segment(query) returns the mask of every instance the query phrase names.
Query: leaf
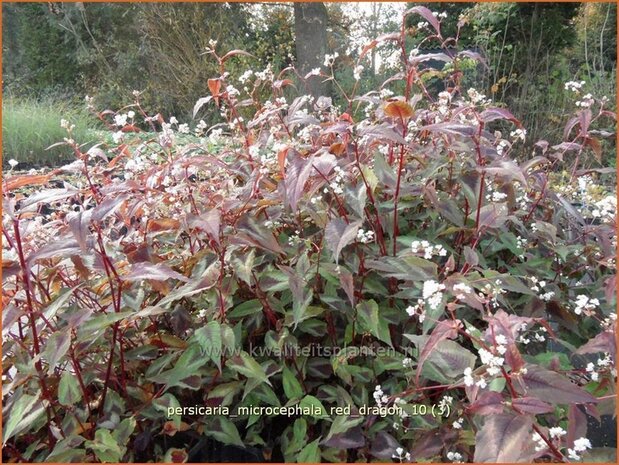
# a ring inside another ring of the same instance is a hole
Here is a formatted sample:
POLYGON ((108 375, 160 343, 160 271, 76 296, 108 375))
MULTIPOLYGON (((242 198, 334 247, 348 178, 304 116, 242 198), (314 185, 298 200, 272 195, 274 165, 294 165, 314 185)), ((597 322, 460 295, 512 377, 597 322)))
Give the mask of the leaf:
POLYGON ((40 401, 38 396, 33 396, 26 394, 22 394, 17 400, 13 400, 9 407, 7 407, 3 416, 6 421, 2 430, 3 446, 12 436, 16 435, 33 424, 36 419, 44 412, 44 405, 40 401))
POLYGON ((290 400, 296 399, 300 399, 303 395, 303 390, 301 385, 291 370, 286 366, 284 366, 282 374, 283 387, 286 397, 290 400))
POLYGON ((368 138, 372 138, 380 140, 384 140, 394 142, 400 144, 405 145, 406 143, 405 139, 399 134, 390 126, 386 123, 375 125, 371 125, 363 128, 360 132, 361 137, 368 136, 368 138))
POLYGON ((242 217, 237 224, 237 232, 230 239, 230 244, 235 244, 248 245, 260 248, 276 254, 284 254, 284 252, 271 231, 266 229, 263 225, 259 224, 253 215, 249 215, 242 217))
POLYGON ((80 255, 81 250, 77 241, 72 238, 62 237, 62 238, 47 243, 37 250, 31 253, 27 259, 28 266, 31 266, 32 263, 38 260, 50 258, 59 258, 74 255, 80 255))
POLYGON ((197 329, 194 334, 197 342, 200 344, 205 355, 216 364, 221 373, 222 343, 222 330, 218 321, 211 321, 206 325, 197 329))
POLYGON ((242 303, 237 306, 231 311, 225 315, 229 318, 241 318, 247 316, 252 315, 261 311, 263 307, 261 302, 257 299, 253 299, 242 303))
POLYGON ((229 444, 244 448, 245 448, 245 445, 239 434, 237 427, 228 418, 221 416, 216 416, 211 424, 205 430, 205 434, 208 435, 225 444, 229 444))
POLYGON ((524 413, 537 414, 550 413, 554 411, 554 407, 547 403, 541 400, 534 397, 523 397, 519 398, 514 398, 511 405, 519 411, 524 413))
POLYGON ((179 273, 173 270, 169 267, 161 263, 155 264, 144 262, 131 265, 131 269, 129 273, 121 278, 124 280, 129 282, 146 280, 165 281, 171 279, 175 279, 186 282, 190 281, 190 279, 179 273))
POLYGON ((208 79, 207 84, 210 91, 215 101, 217 106, 219 106, 219 100, 221 85, 221 81, 218 79, 208 79))
POLYGON ((386 115, 393 118, 397 118, 403 121, 413 116, 413 110, 411 106, 407 103, 402 101, 393 101, 386 104, 384 108, 384 111, 386 115))
POLYGON ((22 210, 29 206, 36 205, 42 202, 48 204, 62 200, 64 200, 77 194, 79 191, 71 186, 64 188, 40 190, 34 193, 25 199, 20 203, 20 207, 22 210))
POLYGON ((302 158, 296 151, 289 151, 295 159, 291 160, 289 155, 289 164, 288 162, 284 183, 286 190, 286 199, 293 212, 297 212, 297 205, 299 200, 305 191, 305 185, 312 171, 314 157, 312 156, 307 159, 302 158))
POLYGON ((391 346, 392 346, 392 343, 387 321, 380 314, 378 305, 373 299, 368 301, 361 301, 356 307, 360 321, 363 325, 373 336, 391 346))
POLYGON ((203 97, 197 100, 193 108, 193 118, 195 118, 197 114, 202 107, 204 105, 214 98, 211 96, 206 96, 208 97, 203 97))
POLYGON ((242 50, 236 49, 235 49, 226 53, 221 59, 221 63, 223 63, 230 58, 234 56, 241 55, 249 57, 256 58, 255 56, 248 52, 242 50))
POLYGON ((523 444, 530 441, 532 424, 532 418, 528 416, 508 414, 499 414, 489 416, 484 423, 483 427, 477 432, 475 439, 476 447, 473 461, 480 463, 512 463, 522 461, 523 444))
POLYGON ((71 336, 69 331, 65 329, 65 330, 58 331, 52 334, 48 339, 45 347, 44 356, 48 363, 48 372, 52 373, 58 364, 66 354, 70 347, 71 343, 71 336))
POLYGON ((515 383, 515 388, 521 395, 534 397, 545 400, 554 405, 559 404, 573 404, 596 403, 596 398, 561 374, 546 369, 537 365, 529 364, 525 366, 527 372, 520 375, 521 379, 521 383, 515 383))
POLYGON ((467 246, 465 246, 463 251, 466 263, 471 267, 476 267, 479 263, 479 259, 478 255, 471 247, 467 246))
POLYGON ((479 218, 479 226, 489 228, 498 228, 502 226, 508 218, 508 209, 506 203, 492 203, 481 208, 479 218))
POLYGON ((432 352, 438 344, 440 342, 446 339, 452 339, 456 338, 458 334, 458 329, 462 326, 461 321, 456 319, 457 320, 443 320, 438 323, 424 345, 423 349, 421 349, 418 361, 416 376, 416 382, 418 385, 423 365, 432 352))
POLYGON ((315 397, 311 395, 306 395, 301 400, 299 405, 303 409, 311 409, 311 411, 316 413, 311 415, 317 418, 328 418, 327 412, 320 400, 315 397))
MULTIPOLYGON (((320 444, 325 447, 337 449, 359 449, 365 447, 366 441, 361 426, 355 426, 342 433, 333 434, 330 438, 324 440, 320 444)), ((357 418, 354 420, 361 420, 361 418, 357 418)))
POLYGON ((319 443, 320 439, 318 439, 306 445, 299 453, 297 457, 297 463, 320 463, 321 459, 319 447, 319 443))
POLYGON ((114 212, 120 208, 123 204, 130 196, 129 194, 123 194, 116 197, 108 198, 92 209, 92 221, 101 221, 114 212))
POLYGON ((358 231, 363 221, 359 220, 348 224, 342 218, 333 218, 327 225, 325 229, 325 239, 334 256, 336 264, 338 263, 339 257, 341 250, 355 239, 358 231))
POLYGON ((379 430, 376 435, 371 444, 371 448, 370 452, 373 457, 380 459, 387 460, 391 461, 393 458, 393 454, 396 448, 399 447, 399 444, 393 436, 386 432, 379 430))
POLYGON ((104 429, 97 429, 95 433, 95 437, 94 441, 88 441, 84 444, 94 452, 98 459, 103 462, 120 462, 123 454, 120 446, 108 430, 104 429))
POLYGON ((219 277, 220 269, 219 262, 213 262, 198 278, 192 278, 189 282, 169 293, 167 296, 157 303, 157 306, 161 307, 165 307, 171 303, 182 298, 188 297, 212 288, 216 284, 219 277))
POLYGON ((436 278, 437 274, 437 265, 431 261, 418 257, 410 255, 405 257, 394 257, 384 256, 377 259, 366 260, 366 267, 380 272, 385 277, 389 277, 407 281, 423 281, 436 278))
POLYGON ((52 173, 44 175, 23 175, 13 176, 9 178, 4 181, 4 188, 8 191, 27 186, 43 185, 48 183, 51 178, 52 173))
POLYGON ((404 16, 408 16, 408 15, 413 13, 418 14, 424 18, 436 31, 440 36, 440 24, 437 19, 427 7, 421 6, 416 6, 404 12, 404 16))
MULTIPOLYGON (((434 381, 442 382, 451 382, 460 377, 466 368, 473 368, 477 357, 467 349, 456 342, 449 340, 443 340, 437 344, 427 359, 424 367, 433 370, 433 378, 441 378, 434 381)), ((428 373, 427 377, 431 377, 428 373)))
POLYGON ((359 182, 354 186, 349 186, 344 190, 344 195, 346 202, 357 215, 359 218, 363 219, 365 216, 365 209, 367 198, 367 193, 366 186, 364 182, 359 182))
POLYGON ((91 220, 92 210, 85 211, 74 212, 67 216, 69 226, 75 238, 79 244, 83 252, 87 252, 87 239, 89 232, 89 224, 91 220))
POLYGON ((175 231, 179 229, 180 225, 180 221, 175 219, 167 218, 160 219, 152 219, 147 222, 147 232, 149 233, 167 231, 175 231))
POLYGON ((518 119, 516 119, 514 115, 507 110, 503 108, 489 108, 481 112, 480 116, 481 120, 487 123, 499 119, 503 119, 511 121, 519 127, 522 127, 522 125, 518 119))
POLYGON ((236 355, 230 358, 226 362, 226 367, 231 369, 250 379, 254 379, 264 383, 271 384, 264 370, 250 355, 243 351, 240 355, 236 355))
POLYGON ((69 406, 74 405, 82 399, 82 393, 78 382, 75 375, 65 371, 61 378, 58 389, 58 400, 62 405, 69 406))
POLYGON ((214 240, 219 244, 220 238, 221 214, 218 209, 212 209, 199 216, 194 215, 190 216, 188 214, 188 226, 192 228, 198 228, 207 232, 211 237, 214 240))
POLYGON ((616 347, 615 330, 613 325, 610 330, 602 331, 579 348, 576 352, 578 354, 583 354, 605 352, 610 353, 612 359, 616 360, 616 347))
POLYGON ((363 422, 364 418, 358 415, 357 416, 339 415, 335 417, 325 441, 326 442, 335 436, 344 433, 363 422))
POLYGON ((474 402, 470 404, 466 410, 469 413, 486 416, 484 415, 498 414, 502 413, 504 409, 503 401, 503 397, 500 393, 491 391, 485 391, 480 394, 474 402))
POLYGON ((200 378, 196 373, 205 363, 201 348, 198 344, 191 344, 182 353, 172 368, 149 378, 151 381, 166 385, 166 390, 177 386, 195 390, 200 388, 200 378))

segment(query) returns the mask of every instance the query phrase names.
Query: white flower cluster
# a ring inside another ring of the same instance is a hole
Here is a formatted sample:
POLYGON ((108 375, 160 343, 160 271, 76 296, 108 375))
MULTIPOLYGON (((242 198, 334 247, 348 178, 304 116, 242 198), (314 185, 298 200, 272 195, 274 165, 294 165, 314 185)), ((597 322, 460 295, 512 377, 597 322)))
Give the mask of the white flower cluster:
POLYGON ((581 88, 585 85, 585 81, 569 81, 564 84, 564 89, 567 90, 574 92, 579 92, 581 88))
POLYGON ((582 108, 589 108, 593 105, 595 101, 593 98, 592 94, 588 93, 583 96, 581 100, 575 102, 575 106, 582 108))
POLYGON ((510 132, 510 137, 512 137, 515 141, 520 140, 523 142, 525 141, 527 132, 526 129, 522 129, 518 128, 513 131, 510 132))
MULTIPOLYGON (((487 350, 481 347, 478 352, 481 360, 483 364, 488 366, 487 370, 486 370, 489 375, 493 376, 497 374, 501 371, 500 369, 504 363, 504 358, 498 356, 487 350)), ((495 349, 498 353, 503 354, 505 353, 506 349, 504 345, 499 344, 499 342, 497 339, 497 345, 495 349)))
MULTIPOLYGON (((343 184, 345 176, 345 173, 341 167, 335 166, 334 170, 335 174, 334 179, 330 183, 330 187, 332 191, 336 194, 343 194, 343 184)), ((324 193, 328 193, 330 188, 326 187, 323 190, 324 193)))
MULTIPOLYGON (((548 446, 546 442, 538 432, 534 432, 532 436, 532 440, 536 443, 535 447, 535 451, 538 452, 545 450, 548 446)), ((547 430, 551 440, 559 440, 568 433, 562 428, 558 426, 556 427, 552 427, 547 430)))
POLYGON ((69 131, 73 131, 75 129, 75 125, 64 119, 61 119, 61 120, 60 124, 61 128, 65 129, 69 131))
POLYGON ((458 283, 453 286, 453 292, 456 293, 456 298, 460 300, 464 300, 466 298, 465 294, 469 294, 472 293, 472 288, 466 284, 464 283, 458 283))
POLYGON ((490 103, 490 100, 486 98, 487 97, 483 94, 479 93, 476 89, 472 88, 468 88, 467 94, 471 100, 472 103, 476 105, 482 105, 490 103))
POLYGON ((424 282, 422 291, 423 299, 426 300, 431 309, 437 309, 441 303, 443 298, 443 290, 445 289, 445 285, 432 280, 429 280, 424 282))
POLYGON ((175 117, 170 118, 170 123, 162 123, 162 130, 159 135, 159 144, 163 147, 169 147, 173 144, 175 139, 174 132, 172 128, 173 121, 178 122, 175 117))
POLYGON ((381 387, 381 385, 377 385, 374 390, 373 397, 378 407, 381 407, 389 402, 389 399, 387 395, 385 395, 381 387))
POLYGON ((591 299, 585 295, 578 295, 575 302, 575 307, 574 312, 578 315, 585 314, 586 316, 590 316, 594 314, 594 311, 600 304, 599 300, 596 298, 591 299))
POLYGON ((364 69, 364 66, 360 65, 357 65, 353 70, 353 76, 356 81, 359 81, 361 77, 361 74, 364 69))
POLYGON ((333 54, 326 54, 325 56, 324 63, 323 63, 325 67, 329 67, 333 66, 335 59, 339 57, 339 56, 338 52, 334 52, 333 54))
MULTIPOLYGON (((604 358, 598 358, 597 362, 597 366, 602 370, 607 368, 612 367, 613 363, 609 353, 605 353, 604 358)), ((590 375, 591 380, 595 381, 599 381, 599 373, 596 369, 596 364, 589 362, 586 367, 586 370, 590 375)))
POLYGON ((394 458, 400 460, 400 462, 405 461, 409 462, 410 460, 411 462, 411 456, 410 452, 405 452, 403 448, 401 447, 397 447, 394 454, 392 454, 392 458, 394 458))
POLYGON ((207 124, 204 120, 200 120, 196 126, 195 131, 195 135, 198 137, 202 135, 203 135, 207 128, 207 124))
POLYGON ((595 218, 599 218, 603 220, 603 221, 614 222, 616 214, 617 202, 617 198, 613 195, 609 195, 594 203, 594 206, 591 212, 591 216, 595 218))
POLYGON ((362 230, 364 229, 359 229, 357 233, 357 238, 356 236, 357 241, 362 242, 360 243, 366 244, 372 242, 374 239, 374 232, 370 230, 366 231, 362 230))
POLYGON ((262 71, 260 73, 260 71, 255 73, 256 78, 261 81, 272 81, 274 78, 274 74, 272 70, 272 65, 269 63, 266 68, 262 71))
POLYGON ((473 376, 473 371, 471 367, 466 367, 463 373, 464 375, 464 384, 469 387, 475 385, 479 386, 483 390, 487 385, 486 379, 481 375, 476 382, 475 378, 473 376))
POLYGON ((498 144, 497 145, 496 150, 498 155, 503 155, 505 152, 505 150, 510 148, 511 146, 511 144, 506 140, 500 140, 498 144))
POLYGON ((530 277, 530 279, 533 284, 530 289, 539 293, 539 298, 544 301, 548 301, 555 296, 555 292, 551 291, 545 292, 543 290, 547 285, 546 281, 542 280, 538 280, 535 276, 530 277))
POLYGON ((462 459, 463 457, 461 453, 450 451, 446 454, 448 460, 449 460, 454 463, 462 463, 462 459))
POLYGON ((10 159, 8 162, 9 166, 10 164, 11 169, 15 168, 19 163, 18 161, 14 159, 10 159))
POLYGON ((133 179, 134 175, 145 170, 148 166, 148 162, 146 156, 138 154, 136 150, 136 154, 126 162, 125 166, 124 179, 133 179))
POLYGON ((410 316, 418 315, 419 321, 422 324, 425 319, 425 303, 423 299, 418 299, 417 304, 413 306, 408 306, 406 310, 407 314, 410 316))
POLYGON ((288 239, 288 244, 291 246, 295 246, 303 242, 303 239, 301 239, 300 234, 300 230, 295 230, 295 234, 291 235, 288 239))
MULTIPOLYGON (((115 125, 119 127, 123 127, 127 125, 128 119, 132 120, 135 116, 135 112, 133 111, 129 111, 129 112, 121 114, 116 114, 114 117, 115 125)), ((61 122, 61 125, 63 128, 62 124, 63 119, 61 122)))
POLYGON ((585 437, 580 438, 575 440, 572 448, 567 448, 568 454, 568 458, 575 460, 580 460, 581 458, 579 454, 580 453, 584 452, 588 449, 592 448, 591 442, 585 437))
POLYGON ((415 240, 411 242, 411 248, 413 253, 418 253, 423 252, 425 259, 430 259, 434 256, 441 256, 443 257, 447 255, 447 250, 441 245, 432 245, 426 240, 418 241, 420 240, 415 240))
POLYGON ((244 85, 245 84, 246 84, 253 74, 253 70, 246 70, 238 79, 239 82, 244 85))

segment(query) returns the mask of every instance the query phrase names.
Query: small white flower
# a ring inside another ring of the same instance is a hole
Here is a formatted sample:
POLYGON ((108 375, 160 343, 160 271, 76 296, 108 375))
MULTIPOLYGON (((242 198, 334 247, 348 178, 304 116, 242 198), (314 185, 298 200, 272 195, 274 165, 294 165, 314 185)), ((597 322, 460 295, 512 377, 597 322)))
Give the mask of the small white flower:
POLYGON ((19 162, 18 161, 14 159, 10 159, 8 162, 8 163, 11 167, 11 169, 17 166, 19 162))

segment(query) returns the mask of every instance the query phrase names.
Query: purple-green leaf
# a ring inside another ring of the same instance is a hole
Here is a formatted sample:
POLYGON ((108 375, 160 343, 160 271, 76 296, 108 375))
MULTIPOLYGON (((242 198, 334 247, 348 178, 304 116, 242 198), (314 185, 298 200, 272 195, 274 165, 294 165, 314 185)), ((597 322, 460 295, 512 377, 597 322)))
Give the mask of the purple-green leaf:
POLYGON ((476 447, 473 461, 477 463, 510 463, 526 461, 526 458, 522 456, 526 449, 523 445, 531 442, 530 438, 532 433, 532 416, 508 414, 497 414, 488 416, 483 426, 476 434, 476 447))

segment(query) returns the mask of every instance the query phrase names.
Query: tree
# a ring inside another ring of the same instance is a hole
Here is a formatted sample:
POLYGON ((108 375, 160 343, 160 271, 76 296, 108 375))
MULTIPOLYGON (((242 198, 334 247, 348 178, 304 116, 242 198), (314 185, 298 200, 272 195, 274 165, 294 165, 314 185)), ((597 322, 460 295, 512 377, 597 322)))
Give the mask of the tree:
MULTIPOLYGON (((297 65, 301 75, 305 75, 313 69, 321 67, 323 63, 324 57, 327 52, 327 32, 328 16, 326 6, 321 2, 316 2, 312 3, 294 3, 295 45, 296 49, 297 65)), ((315 97, 323 95, 329 95, 329 86, 316 77, 311 77, 308 81, 309 93, 315 97)))

